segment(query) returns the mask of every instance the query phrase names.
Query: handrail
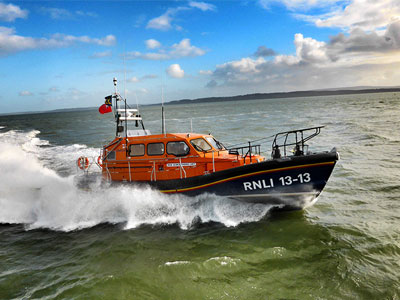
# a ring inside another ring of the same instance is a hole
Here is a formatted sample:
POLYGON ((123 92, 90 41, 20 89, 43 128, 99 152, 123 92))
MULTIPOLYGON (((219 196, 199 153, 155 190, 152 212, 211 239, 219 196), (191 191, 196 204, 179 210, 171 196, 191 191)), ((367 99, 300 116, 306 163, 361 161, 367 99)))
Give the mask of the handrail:
POLYGON ((216 151, 212 151, 212 159, 213 173, 215 172, 215 167, 214 152, 216 151))
POLYGON ((245 163, 246 161, 247 156, 249 156, 250 160, 250 164, 252 161, 252 157, 255 155, 260 155, 261 151, 261 145, 259 144, 255 145, 251 145, 252 142, 250 141, 248 142, 248 146, 239 147, 235 147, 227 149, 229 154, 233 154, 239 156, 240 153, 243 158, 245 163), (245 153, 246 149, 248 151, 245 153), (241 153, 238 152, 240 151, 241 153))
POLYGON ((105 166, 105 168, 107 172, 107 180, 111 180, 112 176, 111 178, 111 174, 108 168, 107 163, 106 161, 105 166))
POLYGON ((156 179, 156 172, 155 161, 153 161, 153 167, 151 173, 151 181, 153 181, 153 173, 154 175, 154 181, 158 181, 156 179))
POLYGON ((186 172, 182 164, 181 159, 182 158, 179 158, 180 170, 180 176, 182 180, 182 170, 184 173, 185 179, 186 177, 186 172))
POLYGON ((319 126, 315 127, 307 128, 281 132, 276 134, 272 144, 272 158, 280 158, 281 156, 280 151, 280 147, 283 147, 283 156, 287 156, 287 148, 290 146, 295 146, 294 151, 295 156, 303 155, 306 147, 309 147, 305 143, 319 134, 320 134, 321 130, 324 126, 319 126), (288 142, 289 136, 293 135, 295 140, 294 142, 288 142), (283 143, 278 142, 279 139, 284 139, 283 143), (306 133, 309 135, 305 136, 306 131, 313 131, 310 133, 306 133))

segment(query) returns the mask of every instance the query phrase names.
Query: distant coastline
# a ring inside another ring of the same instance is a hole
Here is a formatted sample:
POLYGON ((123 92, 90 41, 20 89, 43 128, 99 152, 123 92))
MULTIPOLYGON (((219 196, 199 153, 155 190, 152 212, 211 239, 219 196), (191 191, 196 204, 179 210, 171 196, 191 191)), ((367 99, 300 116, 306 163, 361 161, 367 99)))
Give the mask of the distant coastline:
POLYGON ((235 101, 250 100, 273 99, 287 98, 308 97, 322 96, 343 95, 359 94, 378 93, 396 92, 400 92, 400 88, 378 88, 356 89, 349 89, 327 90, 321 90, 299 91, 287 92, 265 93, 259 93, 242 95, 234 96, 226 97, 228 96, 220 97, 211 97, 192 99, 186 99, 170 101, 165 103, 166 105, 177 104, 203 103, 212 102, 235 101))
MULTIPOLYGON (((253 100, 290 98, 323 96, 344 95, 378 93, 400 92, 400 87, 380 88, 374 88, 370 87, 366 88, 354 87, 355 88, 332 89, 301 91, 283 92, 267 93, 258 93, 233 96, 210 97, 191 99, 184 99, 165 102, 165 105, 174 105, 198 103, 223 102, 228 101, 240 101, 253 100)), ((0 116, 11 115, 33 114, 46 113, 72 112, 98 109, 98 107, 86 107, 82 108, 69 108, 41 111, 17 112, 0 114, 0 116)), ((141 105, 144 106, 156 106, 162 104, 160 103, 141 105)))

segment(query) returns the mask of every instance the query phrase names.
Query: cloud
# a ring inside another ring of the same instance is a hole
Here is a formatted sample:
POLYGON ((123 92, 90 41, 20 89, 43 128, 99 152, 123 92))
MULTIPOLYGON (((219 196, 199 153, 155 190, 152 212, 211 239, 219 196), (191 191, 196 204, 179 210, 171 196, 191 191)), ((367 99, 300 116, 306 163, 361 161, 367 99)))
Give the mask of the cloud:
POLYGON ((81 17, 96 17, 99 16, 95 13, 91 12, 87 12, 79 10, 72 12, 68 10, 60 8, 43 7, 39 10, 44 14, 49 15, 51 19, 58 20, 63 20, 76 18, 81 17))
POLYGON ((79 11, 75 11, 75 14, 80 17, 98 17, 98 15, 96 13, 92 12, 86 12, 78 10, 79 11))
POLYGON ((135 22, 134 27, 137 28, 141 27, 142 25, 146 20, 146 15, 144 14, 140 14, 142 15, 138 15, 135 22))
POLYGON ((112 56, 112 51, 110 50, 106 50, 108 51, 98 52, 94 53, 91 57, 90 55, 90 58, 101 58, 108 57, 112 56))
POLYGON ((329 56, 336 60, 342 58, 346 55, 352 54, 353 56, 358 54, 367 53, 374 53, 382 56, 387 53, 400 50, 400 21, 398 21, 389 25, 385 32, 382 35, 375 32, 366 32, 360 28, 352 29, 348 35, 341 33, 335 36, 331 37, 329 44, 327 45, 329 56))
POLYGON ((54 34, 51 39, 63 43, 67 44, 68 46, 73 43, 79 42, 83 43, 94 44, 102 46, 111 46, 115 45, 116 41, 116 39, 114 35, 108 35, 102 38, 93 38, 86 36, 76 36, 60 34, 58 33, 59 34, 54 34))
POLYGON ((74 100, 78 100, 83 97, 83 96, 87 94, 87 93, 80 90, 76 88, 70 88, 69 87, 68 92, 69 97, 73 99, 74 100))
POLYGON ((130 52, 126 53, 126 59, 136 59, 155 60, 165 60, 170 59, 170 56, 164 53, 142 53, 138 51, 132 51, 134 52, 130 52))
POLYGON ((0 27, 0 55, 8 55, 10 54, 28 50, 57 48, 68 47, 76 43, 96 44, 102 46, 110 46, 115 44, 116 39, 113 35, 109 35, 105 37, 101 38, 93 38, 86 36, 76 36, 60 34, 55 34, 48 38, 37 38, 21 36, 15 34, 15 30, 11 28, 5 27, 0 27))
POLYGON ((214 5, 203 2, 192 1, 186 6, 181 6, 174 8, 168 8, 166 12, 158 17, 152 19, 147 23, 146 28, 151 29, 166 31, 173 29, 180 31, 183 30, 181 26, 173 24, 174 18, 178 13, 182 11, 186 11, 194 9, 199 9, 202 11, 213 11, 217 9, 214 5))
POLYGON ((201 75, 211 75, 212 73, 212 71, 210 70, 200 70, 199 73, 201 75))
POLYGON ((134 59, 157 60, 165 60, 181 58, 188 57, 193 57, 205 55, 206 51, 202 49, 192 45, 191 44, 189 39, 183 39, 178 43, 174 43, 170 48, 168 52, 163 49, 159 49, 158 52, 142 53, 138 51, 128 52, 126 56, 127 59, 134 59))
POLYGON ((149 49, 156 49, 161 47, 161 43, 154 39, 150 39, 145 41, 146 47, 149 49))
POLYGON ((46 7, 42 7, 40 10, 43 14, 47 14, 53 19, 67 19, 72 17, 72 13, 65 9, 55 8, 46 7))
POLYGON ((18 6, 11 4, 5 4, 0 2, 0 19, 1 21, 12 22, 16 20, 14 19, 21 18, 26 18, 28 15, 28 11, 22 9, 18 6))
POLYGON ((349 33, 341 33, 331 37, 326 43, 309 37, 305 37, 298 32, 294 37, 294 43, 296 50, 293 55, 277 55, 272 59, 268 60, 261 56, 246 57, 217 65, 210 76, 210 80, 205 87, 213 89, 215 93, 241 93, 243 89, 250 89, 256 92, 291 91, 295 90, 316 89, 354 85, 397 85, 396 81, 400 81, 400 73, 398 69, 400 65, 400 21, 389 24, 385 31, 373 32, 363 30, 359 28, 352 29, 349 33))
POLYGON ((213 80, 209 81, 206 85, 207 88, 213 88, 218 86, 218 84, 216 80, 213 80))
POLYGON ((343 1, 335 1, 337 4, 328 12, 318 15, 312 15, 296 14, 297 17, 306 21, 313 23, 318 27, 341 28, 347 30, 358 28, 369 31, 377 30, 397 21, 400 19, 400 2, 397 0, 382 0, 378 1, 356 0, 344 1, 344 4, 340 5, 343 1))
POLYGON ((273 5, 279 4, 283 5, 290 10, 307 10, 315 8, 327 7, 331 7, 333 5, 338 2, 342 2, 344 1, 332 0, 259 0, 258 3, 265 9, 269 9, 273 5))
POLYGON ((146 28, 159 30, 166 31, 170 30, 172 27, 171 23, 172 19, 171 14, 168 10, 166 13, 158 17, 151 19, 148 23, 146 27, 146 28))
POLYGON ((59 92, 59 88, 57 87, 50 87, 49 90, 49 92, 59 92))
POLYGON ((330 59, 327 54, 326 44, 325 42, 321 42, 311 38, 304 38, 303 34, 297 33, 299 34, 295 34, 295 41, 294 41, 296 48, 296 54, 299 62, 316 64, 314 63, 323 63, 329 61, 330 59))
POLYGON ((177 44, 173 44, 172 49, 170 53, 171 56, 175 58, 184 57, 192 57, 201 56, 205 54, 205 50, 199 48, 191 45, 189 39, 183 39, 177 44))
POLYGON ((134 83, 142 82, 142 81, 150 79, 154 79, 158 77, 157 75, 153 74, 147 74, 149 75, 145 75, 139 78, 135 76, 128 79, 127 82, 134 83))
POLYGON ((29 91, 25 90, 20 92, 19 91, 19 96, 24 96, 22 97, 29 96, 33 96, 33 93, 29 91))
POLYGON ((268 48, 265 46, 259 46, 257 50, 254 54, 254 56, 259 57, 263 57, 274 56, 278 54, 272 49, 268 48))
POLYGON ((179 64, 172 64, 166 69, 166 73, 170 76, 174 78, 183 78, 184 76, 184 70, 182 70, 179 64))
POLYGON ((214 11, 216 10, 216 6, 214 5, 203 2, 199 2, 191 1, 190 3, 189 1, 189 6, 192 7, 197 8, 203 11, 214 11))
POLYGON ((136 77, 132 77, 128 79, 127 78, 127 82, 129 82, 134 83, 139 82, 139 79, 136 77))

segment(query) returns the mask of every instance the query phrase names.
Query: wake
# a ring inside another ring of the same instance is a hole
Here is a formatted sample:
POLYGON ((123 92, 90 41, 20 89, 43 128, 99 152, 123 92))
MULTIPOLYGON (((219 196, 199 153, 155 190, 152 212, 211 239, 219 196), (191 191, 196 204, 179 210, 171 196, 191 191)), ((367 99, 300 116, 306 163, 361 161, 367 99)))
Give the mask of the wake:
POLYGON ((83 145, 73 145, 52 147, 49 143, 38 138, 39 131, 22 132, 14 131, 0 133, 0 223, 13 224, 24 224, 27 230, 41 228, 64 231, 77 230, 94 226, 103 223, 123 223, 126 230, 146 224, 162 225, 177 224, 183 229, 191 229, 194 223, 203 222, 218 222, 228 226, 236 226, 242 223, 258 221, 264 217, 272 207, 267 205, 242 203, 213 195, 201 195, 197 197, 188 197, 180 195, 165 195, 148 187, 138 187, 134 185, 120 185, 116 187, 102 180, 99 172, 96 180, 90 183, 86 189, 80 189, 77 184, 79 177, 75 164, 75 159, 81 155, 92 156, 99 153, 99 149, 89 148, 83 145), (61 176, 57 170, 67 170, 67 176, 61 176))

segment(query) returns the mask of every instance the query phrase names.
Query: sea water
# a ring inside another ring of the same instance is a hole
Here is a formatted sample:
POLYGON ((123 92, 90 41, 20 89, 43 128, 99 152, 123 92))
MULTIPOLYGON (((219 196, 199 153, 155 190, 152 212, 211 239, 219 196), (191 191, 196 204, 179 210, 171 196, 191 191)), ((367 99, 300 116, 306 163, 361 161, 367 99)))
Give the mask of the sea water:
MULTIPOLYGON (((100 115, 96 110, 22 115, 0 116, 0 299, 400 299, 400 93, 375 94, 207 103, 166 106, 167 132, 189 132, 192 124, 193 132, 210 133, 227 146, 267 137, 261 144, 263 153, 270 157, 272 136, 280 131, 324 125, 323 132, 309 143, 311 151, 326 151, 336 146, 341 157, 326 187, 315 205, 303 211, 287 212, 273 212, 268 205, 243 203, 208 194, 195 197, 164 195, 150 188, 131 185, 115 187, 101 180, 94 180, 84 189, 77 187, 81 172, 76 166, 76 158, 87 155, 93 162, 100 153, 100 148, 114 137, 115 131, 112 114, 100 115)), ((140 109, 146 128, 155 133, 161 132, 160 107, 143 105, 140 109)), ((101 172, 93 163, 89 170, 96 176, 101 172)))

